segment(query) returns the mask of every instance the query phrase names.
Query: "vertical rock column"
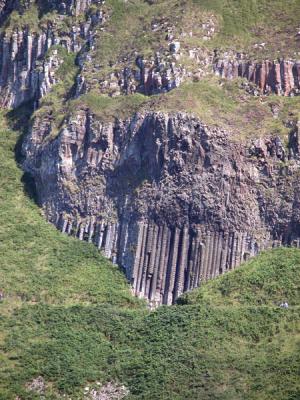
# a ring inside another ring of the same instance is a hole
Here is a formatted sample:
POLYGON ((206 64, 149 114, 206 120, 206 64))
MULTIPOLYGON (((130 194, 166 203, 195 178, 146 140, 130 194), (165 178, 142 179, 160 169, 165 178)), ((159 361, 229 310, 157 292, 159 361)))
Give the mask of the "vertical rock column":
MULTIPOLYGON (((105 256, 116 262, 123 268, 135 294, 149 300, 152 307, 161 304, 172 304, 184 292, 199 286, 205 281, 214 278, 220 274, 237 267, 246 259, 256 254, 258 250, 257 244, 244 232, 216 232, 208 230, 202 226, 192 230, 187 225, 181 228, 164 225, 158 225, 144 221, 131 223, 127 221, 109 222, 92 217, 84 221, 71 220, 61 215, 57 220, 57 225, 62 232, 75 235, 81 240, 92 242, 101 250, 105 256)), ((266 247, 274 246, 271 241, 266 247)))

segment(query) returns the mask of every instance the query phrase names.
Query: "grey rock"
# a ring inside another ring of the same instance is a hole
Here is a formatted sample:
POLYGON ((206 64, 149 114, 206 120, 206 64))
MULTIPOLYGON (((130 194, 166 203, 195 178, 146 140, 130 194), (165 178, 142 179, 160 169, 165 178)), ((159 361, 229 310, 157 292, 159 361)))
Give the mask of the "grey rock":
MULTIPOLYGON (((32 174, 36 181, 40 203, 48 219, 64 232, 94 243, 108 257, 116 261, 125 272, 136 295, 147 298, 152 306, 173 303, 181 293, 198 286, 203 282, 235 268, 243 262, 263 249, 284 244, 299 245, 300 227, 299 203, 300 183, 297 177, 300 162, 294 157, 290 157, 289 165, 283 164, 287 156, 279 137, 266 138, 248 145, 232 142, 228 133, 216 128, 209 128, 198 119, 188 114, 178 113, 171 114, 155 113, 138 114, 130 119, 103 122, 86 110, 82 110, 69 119, 57 138, 50 142, 44 140, 51 130, 51 120, 36 121, 22 148, 25 156, 24 169, 32 174)), ((296 148, 291 138, 291 147, 296 148)))

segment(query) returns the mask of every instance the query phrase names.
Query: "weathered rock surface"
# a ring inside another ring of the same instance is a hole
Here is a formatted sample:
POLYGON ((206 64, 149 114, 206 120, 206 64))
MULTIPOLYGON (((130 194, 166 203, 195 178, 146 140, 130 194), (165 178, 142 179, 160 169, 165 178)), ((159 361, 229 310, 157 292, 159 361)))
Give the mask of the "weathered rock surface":
POLYGON ((55 10, 59 13, 63 15, 65 14, 78 16, 79 14, 83 13, 93 4, 101 4, 105 1, 101 0, 63 0, 65 1, 57 0, 0 0, 0 21, 2 22, 3 18, 10 14, 11 12, 15 10, 22 13, 23 12, 30 7, 31 4, 36 4, 41 12, 47 12, 55 10))
POLYGON ((43 396, 46 388, 46 384, 44 379, 42 376, 38 376, 38 377, 34 379, 26 384, 26 388, 28 391, 35 392, 35 393, 43 396))
POLYGON ((107 383, 97 390, 98 389, 93 389, 86 394, 85 395, 84 399, 87 400, 121 400, 125 398, 129 395, 129 390, 123 385, 119 385, 115 383, 111 382, 107 383))
POLYGON ((210 53, 205 50, 194 48, 180 52, 180 42, 172 41, 166 50, 154 53, 153 56, 146 58, 140 54, 136 54, 125 61, 118 62, 113 66, 108 69, 111 71, 103 76, 101 73, 101 67, 94 62, 92 54, 88 56, 90 63, 82 63, 82 71, 78 77, 76 91, 77 96, 88 92, 92 89, 96 89, 102 94, 107 94, 112 97, 122 95, 126 95, 136 93, 141 93, 148 96, 167 92, 178 87, 183 83, 189 81, 198 80, 211 73, 211 68, 213 57, 210 53), (189 59, 189 64, 181 63, 181 59, 189 59))
MULTIPOLYGON (((47 27, 42 27, 39 32, 31 30, 27 27, 5 32, 0 36, 0 96, 1 94, 0 107, 15 108, 26 102, 31 101, 38 102, 39 99, 49 92, 51 88, 57 81, 55 73, 62 60, 58 60, 57 52, 53 58, 52 46, 60 46, 66 49, 68 52, 79 53, 84 46, 89 46, 93 39, 93 29, 95 25, 103 21, 103 14, 97 14, 97 18, 88 16, 86 21, 73 26, 67 32, 49 23, 47 27)), ((74 2, 74 7, 78 7, 89 2, 78 2, 74 2)))
POLYGON ((232 142, 226 132, 205 126, 195 116, 179 113, 172 114, 154 113, 138 114, 130 119, 111 122, 101 122, 87 110, 82 110, 71 118, 62 129, 57 138, 51 141, 45 139, 51 131, 51 120, 36 121, 23 146, 25 170, 32 174, 36 181, 40 204, 44 209, 46 217, 64 232, 95 243, 106 255, 123 268, 137 295, 148 298, 152 304, 171 304, 182 292, 198 286, 204 281, 236 267, 262 249, 283 244, 298 244, 300 235, 299 195, 300 191, 298 151, 299 141, 297 128, 291 133, 290 154, 286 154, 279 137, 274 137, 254 142, 250 147, 232 142))
MULTIPOLYGON (((184 67, 180 66, 173 60, 164 60, 158 55, 151 60, 144 60, 140 56, 136 58, 135 68, 128 66, 115 71, 104 79, 99 79, 99 88, 101 92, 113 96, 124 94, 132 94, 138 92, 146 95, 150 95, 162 93, 169 91, 179 86, 187 76, 188 74, 184 67)), ((81 74, 81 80, 79 77, 76 93, 79 95, 88 92, 90 88, 86 84, 82 86, 84 74, 81 74)))
POLYGON ((239 77, 245 78, 256 85, 261 93, 266 94, 273 93, 285 96, 296 95, 300 95, 300 61, 282 60, 258 62, 249 61, 237 58, 235 59, 221 59, 223 58, 215 60, 214 67, 214 73, 223 78, 231 79, 239 77))
MULTIPOLYGON (((283 146, 280 137, 267 137, 246 145, 233 141, 227 132, 206 126, 194 116, 178 112, 168 114, 156 112, 140 113, 127 119, 117 119, 105 122, 82 106, 60 122, 58 136, 54 134, 55 117, 47 107, 37 114, 23 145, 24 169, 32 175, 36 183, 39 201, 44 210, 46 218, 64 232, 94 243, 110 258, 124 269, 136 295, 146 297, 152 305, 173 303, 182 292, 198 286, 204 281, 235 268, 248 258, 265 248, 287 244, 299 245, 300 231, 300 183, 299 176, 300 158, 299 125, 291 129, 288 147, 283 146)), ((212 72, 224 78, 244 77, 258 86, 258 93, 275 93, 286 96, 300 93, 300 62, 280 60, 276 62, 251 63, 242 57, 216 57, 206 49, 189 46, 194 32, 179 32, 172 21, 159 16, 151 21, 151 31, 164 36, 164 41, 153 47, 153 56, 145 56, 134 50, 128 55, 120 53, 112 61, 97 59, 97 46, 102 46, 101 33, 107 29, 106 18, 102 7, 89 7, 93 4, 102 5, 101 0, 48 0, 0 1, 0 24, 14 10, 23 13, 32 5, 37 6, 41 14, 56 10, 56 19, 33 27, 11 27, 0 34, 0 107, 15 108, 29 101, 39 107, 39 101, 59 80, 57 72, 64 61, 58 48, 75 55, 80 72, 72 91, 77 96, 90 91, 111 96, 126 95, 137 92, 150 95, 166 92, 177 87, 183 82, 197 80, 212 72)), ((218 28, 214 18, 210 15, 202 24, 201 35, 210 40, 218 28)))

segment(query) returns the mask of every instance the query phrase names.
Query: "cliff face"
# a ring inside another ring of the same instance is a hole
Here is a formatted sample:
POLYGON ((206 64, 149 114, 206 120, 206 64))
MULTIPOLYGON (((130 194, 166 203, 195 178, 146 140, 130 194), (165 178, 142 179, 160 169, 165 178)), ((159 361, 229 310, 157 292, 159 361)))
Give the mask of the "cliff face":
MULTIPOLYGON (((109 25, 103 26, 108 18, 103 10, 105 3, 101 0, 67 0, 63 2, 54 0, 41 1, 37 0, 15 1, 0 2, 0 25, 8 21, 13 11, 20 14, 20 21, 18 27, 12 22, 0 35, 0 92, 1 96, 0 107, 15 108, 28 101, 35 101, 37 106, 39 100, 49 92, 54 84, 58 82, 55 72, 64 61, 51 51, 54 46, 64 48, 68 52, 78 56, 77 63, 82 69, 77 77, 74 92, 79 96, 93 90, 112 96, 126 95, 138 92, 149 96, 166 92, 179 87, 183 82, 199 80, 212 73, 227 79, 242 77, 255 84, 261 94, 274 93, 287 96, 300 94, 300 62, 295 60, 286 60, 257 62, 236 56, 232 52, 216 54, 202 46, 194 46, 190 44, 194 37, 193 31, 182 33, 170 19, 154 18, 150 23, 151 39, 154 43, 160 37, 165 37, 161 45, 145 58, 143 52, 130 51, 125 57, 123 53, 113 61, 98 59, 97 52, 101 46, 101 38, 99 32, 109 31, 109 25), (32 26, 25 20, 23 25, 22 17, 35 11, 44 21, 32 26), (47 13, 55 11, 55 18, 47 19, 47 13)), ((217 23, 214 17, 209 14, 202 22, 201 29, 197 34, 199 40, 210 40, 217 33, 217 23)))
MULTIPOLYGON (((1 97, 0 106, 8 108, 15 108, 28 101, 38 101, 49 92, 51 88, 57 81, 55 73, 63 60, 58 57, 57 50, 52 51, 55 46, 63 48, 69 53, 79 53, 84 46, 90 46, 93 40, 93 30, 95 26, 103 22, 103 16, 100 12, 95 15, 86 15, 85 21, 76 24, 70 27, 60 26, 59 21, 47 21, 39 28, 31 29, 27 26, 23 27, 13 27, 0 35, 0 52, 1 56, 0 69, 0 91, 1 97)), ((48 0, 47 4, 43 1, 42 6, 47 10, 55 9, 61 13, 63 18, 66 13, 77 15, 86 10, 91 3, 89 0, 58 2, 48 0), (62 10, 63 4, 66 10, 62 10)), ((17 0, 15 3, 6 2, 3 9, 4 15, 6 9, 20 11, 27 8, 32 4, 36 5, 34 1, 20 4, 17 0)))
POLYGON ((265 248, 285 244, 298 245, 300 234, 300 218, 298 209, 300 184, 295 171, 299 170, 298 151, 298 132, 291 134, 290 161, 283 167, 283 160, 289 160, 278 137, 255 143, 249 147, 232 142, 226 132, 204 126, 197 118, 181 113, 172 114, 154 113, 139 114, 127 120, 103 123, 88 111, 82 111, 69 120, 56 139, 50 142, 44 140, 50 129, 50 123, 37 121, 22 148, 27 157, 23 167, 33 175, 36 181, 41 205, 50 221, 63 231, 94 243, 123 268, 137 295, 146 297, 154 304, 170 304, 184 291, 200 285, 204 281, 236 267, 243 261, 265 248))
MULTIPOLYGON (((23 1, 0 1, 0 23, 8 25, 0 34, 0 107, 14 108, 32 101, 35 109, 32 126, 23 143, 24 167, 34 178, 40 203, 47 218, 63 232, 94 243, 110 258, 122 267, 136 294, 147 298, 153 304, 172 304, 182 292, 198 286, 204 281, 234 268, 264 248, 286 244, 299 246, 300 230, 299 132, 293 112, 290 134, 285 143, 276 133, 257 140, 236 141, 229 131, 207 126, 197 116, 178 110, 177 101, 164 94, 187 82, 193 82, 208 76, 217 85, 214 74, 227 79, 243 77, 256 85, 253 92, 258 95, 273 93, 288 96, 299 94, 300 76, 299 61, 255 62, 231 55, 222 56, 202 44, 208 40, 213 40, 219 29, 216 16, 206 11, 199 16, 195 10, 183 18, 182 26, 177 26, 183 13, 193 2, 175 4, 177 16, 165 8, 166 18, 154 12, 152 7, 163 7, 163 2, 138 3, 152 16, 136 14, 136 6, 119 1, 114 15, 114 1, 107 6, 101 0, 23 1), (129 103, 138 97, 128 95, 138 92, 147 96, 148 111, 132 112, 129 117, 100 117, 84 100, 92 90, 94 101, 100 98, 99 111, 116 95, 129 103), (61 74, 61 67, 65 67, 64 54, 72 55, 77 75, 68 87, 54 94, 59 83, 68 79, 61 74), (169 98, 173 112, 157 112, 156 104, 163 106, 169 98), (29 23, 9 21, 14 12, 29 23), (30 21, 31 11, 35 9, 37 21, 30 21), (124 31, 125 41, 118 31, 119 24, 124 31), (140 41, 139 29, 145 34, 140 41), (129 47, 138 42, 137 50, 129 47)), ((219 94, 219 89, 206 97, 211 107, 219 94)), ((229 108, 234 103, 229 99, 229 108)))
POLYGON ((247 60, 231 59, 224 59, 220 58, 215 60, 213 68, 216 75, 228 79, 233 79, 239 77, 245 78, 250 82, 256 85, 260 92, 264 94, 274 93, 278 95, 291 96, 300 94, 300 61, 282 60, 272 61, 267 60, 262 62, 255 62, 247 60))

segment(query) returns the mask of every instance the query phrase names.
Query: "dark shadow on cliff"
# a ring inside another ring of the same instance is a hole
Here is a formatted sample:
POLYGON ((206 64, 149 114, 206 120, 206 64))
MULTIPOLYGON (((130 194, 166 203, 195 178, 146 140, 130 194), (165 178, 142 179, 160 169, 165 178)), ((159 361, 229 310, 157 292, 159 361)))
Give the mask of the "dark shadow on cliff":
MULTIPOLYGON (((19 132, 19 136, 16 144, 14 150, 15 156, 15 160, 21 168, 25 157, 22 151, 22 146, 24 138, 28 131, 30 124, 31 117, 34 111, 33 102, 31 101, 7 113, 7 118, 9 126, 11 129, 19 132)), ((25 172, 24 173, 21 180, 23 184, 24 190, 27 196, 31 199, 36 203, 38 203, 37 198, 36 184, 32 176, 29 173, 25 172)))
POLYGON ((37 204, 38 204, 38 199, 36 185, 34 178, 28 173, 26 172, 24 172, 21 181, 23 185, 24 191, 28 197, 32 200, 37 204))
POLYGON ((28 131, 30 124, 31 117, 34 111, 33 104, 32 100, 19 107, 8 112, 7 117, 8 122, 11 129, 20 132, 15 148, 15 158, 18 163, 22 163, 24 157, 22 154, 22 145, 24 138, 28 131))

